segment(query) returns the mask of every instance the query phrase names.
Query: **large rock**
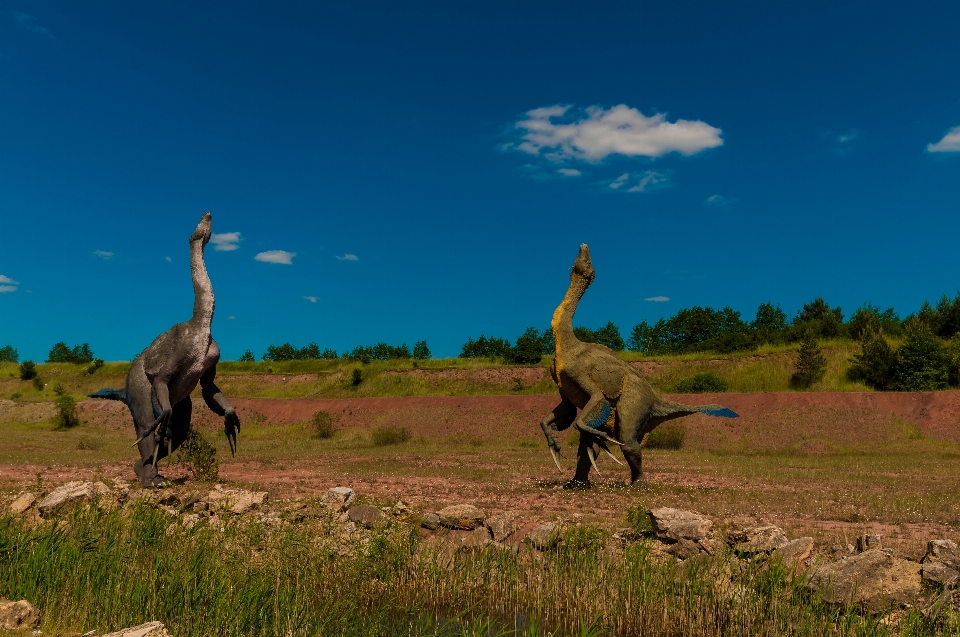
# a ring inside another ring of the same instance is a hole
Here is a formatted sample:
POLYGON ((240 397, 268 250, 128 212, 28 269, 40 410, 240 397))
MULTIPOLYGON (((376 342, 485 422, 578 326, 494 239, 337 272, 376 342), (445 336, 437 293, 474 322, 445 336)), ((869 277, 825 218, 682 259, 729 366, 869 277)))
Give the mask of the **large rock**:
POLYGON ((32 493, 26 492, 19 495, 12 503, 9 510, 11 514, 15 516, 19 515, 28 509, 29 509, 36 500, 36 496, 32 493))
POLYGON ((926 555, 922 558, 922 576, 924 580, 941 584, 948 585, 960 578, 960 547, 954 542, 950 540, 930 540, 928 544, 926 555))
POLYGON ((220 511, 227 511, 237 514, 242 514, 256 507, 262 506, 268 497, 268 492, 253 492, 240 489, 224 489, 218 485, 215 489, 210 491, 206 499, 210 506, 211 510, 220 511))
POLYGON ((434 530, 438 529, 441 525, 440 517, 435 513, 424 513, 421 519, 421 526, 429 530, 434 530))
POLYGON ((348 487, 339 486, 328 489, 320 499, 326 504, 332 508, 342 511, 346 511, 354 500, 356 496, 354 490, 348 487))
POLYGON ((711 539, 712 533, 712 522, 709 518, 692 512, 664 507, 648 511, 655 533, 659 539, 671 542, 678 542, 682 540, 698 541, 711 539))
POLYGON ((0 597, 0 629, 12 631, 33 628, 39 624, 40 620, 39 611, 31 604, 27 600, 22 600, 14 602, 0 597))
POLYGON ((65 504, 82 500, 92 502, 96 497, 110 493, 109 487, 101 482, 72 481, 57 488, 42 500, 38 505, 38 509, 41 515, 49 515, 65 504))
POLYGON ((513 534, 519 527, 520 514, 515 511, 508 511, 503 513, 492 516, 486 520, 486 526, 490 531, 494 541, 499 542, 513 534))
POLYGON ((348 514, 348 519, 358 525, 369 529, 372 528, 379 522, 387 516, 378 508, 370 505, 359 505, 349 509, 348 514))
POLYGON ((459 529, 471 530, 483 525, 485 517, 484 513, 478 508, 469 504, 461 504, 449 506, 437 512, 440 518, 441 524, 450 528, 459 529))
POLYGON ((789 541, 782 529, 773 525, 755 525, 751 526, 734 527, 728 534, 727 541, 735 551, 746 554, 771 553, 789 541))
POLYGON ((530 531, 526 538, 534 548, 541 551, 545 551, 554 548, 560 540, 560 530, 557 524, 553 523, 545 523, 536 527, 530 531))
POLYGON ((485 526, 479 526, 461 540, 461 548, 469 550, 475 550, 480 549, 492 543, 490 531, 485 526))
POLYGON ((772 554, 774 558, 779 558, 785 566, 791 569, 796 569, 804 567, 811 556, 814 545, 814 541, 812 537, 802 537, 787 542, 776 549, 772 554))
POLYGON ((134 627, 127 628, 101 636, 103 637, 171 637, 161 622, 153 621, 134 627))
POLYGON ((921 592, 920 564, 893 557, 888 551, 873 549, 851 556, 838 562, 824 564, 814 568, 806 586, 812 590, 819 591, 825 601, 832 603, 847 603, 857 605, 871 612, 880 612, 892 605, 911 603, 921 592))

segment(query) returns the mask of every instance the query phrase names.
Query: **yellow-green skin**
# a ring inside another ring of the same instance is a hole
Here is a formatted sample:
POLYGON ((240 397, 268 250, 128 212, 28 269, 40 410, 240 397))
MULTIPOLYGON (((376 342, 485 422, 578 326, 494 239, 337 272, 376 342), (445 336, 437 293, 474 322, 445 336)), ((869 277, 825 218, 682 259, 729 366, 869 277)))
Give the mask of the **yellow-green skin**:
POLYGON ((605 445, 604 436, 618 442, 631 472, 631 485, 643 484, 642 463, 640 443, 644 435, 663 422, 698 412, 720 411, 733 413, 718 405, 689 406, 667 400, 661 396, 631 367, 610 349, 602 345, 578 341, 574 333, 572 320, 580 299, 595 277, 588 247, 583 244, 573 265, 570 286, 554 313, 551 325, 555 340, 555 355, 550 372, 559 389, 562 401, 541 423, 549 447, 559 453, 560 446, 552 432, 575 426, 581 433, 573 485, 587 485, 592 464, 589 453, 596 457, 600 447, 605 445), (608 409, 610 413, 602 424, 598 421, 608 409), (594 435, 594 430, 606 436, 594 435))

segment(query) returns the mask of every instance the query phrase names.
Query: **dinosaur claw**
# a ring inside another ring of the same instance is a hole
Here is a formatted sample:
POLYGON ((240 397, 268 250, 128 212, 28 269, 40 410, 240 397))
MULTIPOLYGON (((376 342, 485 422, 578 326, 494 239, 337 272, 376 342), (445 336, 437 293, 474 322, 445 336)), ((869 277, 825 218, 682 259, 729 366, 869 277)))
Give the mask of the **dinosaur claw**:
POLYGON ((549 447, 552 457, 558 469, 563 474, 563 470, 559 463, 558 457, 558 453, 553 447, 549 447))
POLYGON ((625 466, 623 462, 622 462, 613 455, 607 446, 603 441, 598 441, 598 445, 613 461, 622 466, 625 466))
POLYGON ((601 473, 597 466, 594 453, 592 447, 587 447, 587 454, 593 468, 599 476, 601 473))

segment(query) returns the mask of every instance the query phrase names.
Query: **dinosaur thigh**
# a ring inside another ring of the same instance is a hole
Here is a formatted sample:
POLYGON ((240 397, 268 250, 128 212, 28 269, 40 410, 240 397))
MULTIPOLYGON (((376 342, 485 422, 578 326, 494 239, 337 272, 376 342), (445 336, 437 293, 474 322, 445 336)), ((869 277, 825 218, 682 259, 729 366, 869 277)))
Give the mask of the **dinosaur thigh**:
MULTIPOLYGON (((175 404, 172 408, 171 427, 173 433, 172 438, 172 451, 176 451, 185 441, 190 429, 192 414, 192 399, 188 397, 175 404)), ((167 456, 165 443, 161 448, 159 457, 162 458, 167 456)))
MULTIPOLYGON (((154 406, 155 400, 152 387, 143 368, 142 360, 138 357, 132 364, 126 380, 127 404, 133 418, 136 436, 139 438, 152 427, 158 414, 154 406)), ((137 444, 143 461, 152 458, 155 444, 152 436, 147 436, 137 444)))

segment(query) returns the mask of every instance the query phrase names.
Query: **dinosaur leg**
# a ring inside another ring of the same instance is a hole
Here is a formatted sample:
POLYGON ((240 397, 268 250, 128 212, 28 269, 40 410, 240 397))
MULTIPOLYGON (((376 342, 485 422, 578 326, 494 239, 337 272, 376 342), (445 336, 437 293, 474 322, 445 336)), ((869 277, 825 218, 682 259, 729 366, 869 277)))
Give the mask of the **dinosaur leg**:
POLYGON ((134 464, 134 470, 143 487, 159 486, 165 481, 158 474, 154 458, 159 456, 158 443, 153 435, 150 435, 152 429, 156 429, 158 425, 153 403, 152 388, 142 368, 139 360, 135 360, 127 377, 127 394, 128 406, 133 417, 136 436, 138 440, 136 444, 140 453, 141 459, 134 464))
POLYGON ((169 437, 165 435, 161 441, 160 446, 159 458, 169 457, 178 448, 183 444, 188 434, 191 422, 192 412, 192 400, 188 397, 173 406, 172 413, 168 430, 170 433, 169 437))
POLYGON ((645 432, 650 428, 649 421, 650 406, 644 397, 643 388, 637 383, 628 382, 626 389, 618 404, 617 423, 616 427, 617 437, 623 442, 621 449, 631 473, 631 486, 644 487, 646 483, 642 469, 642 455, 640 443, 645 432))
POLYGON ((590 487, 589 473, 591 468, 596 469, 595 461, 597 450, 596 439, 592 436, 581 434, 577 455, 577 464, 574 477, 565 487, 574 489, 590 487))
POLYGON ((571 401, 561 394, 561 403, 556 407, 541 421, 540 425, 546 438, 549 450, 558 469, 562 472, 559 462, 558 457, 561 453, 561 447, 553 433, 554 432, 567 429, 576 417, 577 413, 575 405, 571 401))

